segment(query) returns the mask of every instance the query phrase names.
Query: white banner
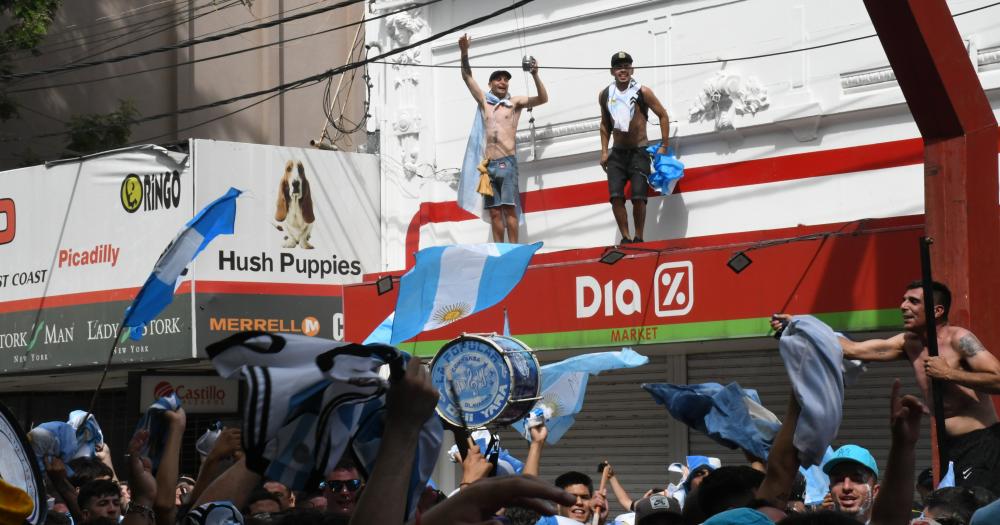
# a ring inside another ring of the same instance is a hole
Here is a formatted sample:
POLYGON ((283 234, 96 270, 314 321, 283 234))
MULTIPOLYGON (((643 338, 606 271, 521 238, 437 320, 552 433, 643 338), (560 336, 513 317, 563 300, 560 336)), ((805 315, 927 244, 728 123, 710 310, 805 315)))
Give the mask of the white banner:
POLYGON ((196 262, 198 281, 253 282, 300 284, 344 284, 360 282, 363 274, 378 271, 380 251, 379 169, 377 156, 302 148, 293 148, 215 141, 195 140, 192 146, 196 179, 196 209, 233 186, 246 192, 239 200, 235 235, 217 238, 196 262))

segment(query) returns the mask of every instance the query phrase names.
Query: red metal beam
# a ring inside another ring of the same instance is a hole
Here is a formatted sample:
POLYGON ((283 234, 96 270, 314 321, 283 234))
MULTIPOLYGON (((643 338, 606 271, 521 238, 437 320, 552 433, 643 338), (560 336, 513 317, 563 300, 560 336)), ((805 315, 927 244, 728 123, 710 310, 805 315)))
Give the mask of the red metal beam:
POLYGON ((997 122, 945 0, 863 0, 909 107, 924 140, 926 233, 935 240, 932 255, 935 278, 948 284, 954 293, 950 322, 972 329, 991 352, 1000 357, 1000 324, 990 320, 1000 309, 1000 252, 996 246, 1000 238, 1000 227, 997 150, 997 122))

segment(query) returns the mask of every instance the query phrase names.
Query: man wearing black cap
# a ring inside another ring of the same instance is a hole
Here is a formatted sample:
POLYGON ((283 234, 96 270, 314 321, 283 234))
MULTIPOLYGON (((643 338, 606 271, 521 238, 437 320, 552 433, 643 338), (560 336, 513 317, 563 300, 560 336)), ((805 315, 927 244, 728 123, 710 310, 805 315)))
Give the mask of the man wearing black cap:
POLYGON ((669 133, 669 120, 667 112, 650 88, 641 84, 633 78, 633 58, 626 52, 620 51, 612 55, 610 71, 615 80, 599 93, 599 104, 602 118, 600 127, 601 145, 601 165, 608 175, 609 194, 612 210, 624 244, 643 241, 643 236, 649 175, 651 171, 651 160, 646 150, 647 142, 646 129, 649 109, 653 111, 659 119, 662 141, 658 153, 663 154, 667 152, 669 133), (630 182, 635 236, 630 236, 628 229, 628 219, 624 203, 626 182, 630 182), (611 137, 614 144, 610 152, 608 148, 611 137))
MULTIPOLYGON (((461 55, 462 77, 477 103, 481 114, 485 145, 483 154, 489 161, 487 167, 493 195, 484 197, 484 205, 489 211, 494 242, 503 242, 505 228, 508 242, 517 243, 519 220, 517 213, 519 197, 515 139, 520 114, 525 107, 532 108, 548 101, 547 92, 538 75, 537 61, 531 60, 530 71, 538 94, 533 97, 520 96, 512 98, 507 90, 511 75, 508 71, 500 70, 492 72, 489 78, 489 91, 484 93, 473 78, 468 56, 470 38, 464 34, 459 40, 461 55)), ((474 134, 480 131, 473 129, 474 134)))

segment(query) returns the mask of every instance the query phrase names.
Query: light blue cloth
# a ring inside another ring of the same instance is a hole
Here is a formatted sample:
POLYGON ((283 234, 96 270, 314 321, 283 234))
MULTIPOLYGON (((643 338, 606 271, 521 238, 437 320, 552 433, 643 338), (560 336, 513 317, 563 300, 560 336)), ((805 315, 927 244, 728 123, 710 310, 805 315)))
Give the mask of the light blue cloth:
POLYGON ((123 325, 130 328, 130 337, 135 340, 141 339, 144 326, 154 318, 172 301, 177 282, 187 266, 218 234, 233 234, 236 209, 236 199, 241 193, 240 189, 230 188, 224 195, 210 203, 190 220, 161 255, 149 276, 132 303, 126 310, 123 325))
POLYGON ((798 452, 801 464, 807 466, 821 464, 826 449, 835 438, 842 419, 844 388, 843 352, 836 334, 829 326, 812 316, 796 316, 789 322, 779 341, 779 350, 801 410, 793 440, 794 445, 798 452))
POLYGON ((136 431, 145 430, 149 431, 149 437, 141 452, 143 456, 149 457, 154 474, 162 458, 164 443, 168 429, 162 415, 167 411, 176 411, 181 405, 181 400, 174 391, 166 396, 160 397, 149 406, 137 424, 136 431))
POLYGON ((735 382, 724 387, 717 383, 709 383, 690 385, 642 384, 658 403, 664 405, 674 418, 707 435, 717 442, 730 448, 740 448, 758 457, 766 459, 780 424, 776 417, 761 405, 759 396, 755 390, 742 388, 735 382))
MULTIPOLYGON (((394 344, 405 341, 425 331, 442 327, 491 307, 505 298, 521 280, 534 254, 543 244, 539 242, 530 245, 498 243, 441 246, 426 248, 417 252, 415 266, 401 278, 395 311, 391 315, 391 338, 387 343, 394 344)), ((365 341, 385 343, 387 318, 365 341)))
POLYGON ((676 157, 673 148, 669 146, 666 154, 657 154, 661 141, 648 146, 646 151, 653 156, 652 169, 648 179, 649 184, 660 193, 664 195, 672 194, 678 181, 684 176, 684 164, 679 161, 676 157))
POLYGON ((955 487, 955 483, 954 464, 951 460, 948 463, 948 468, 946 473, 941 479, 938 485, 935 490, 945 488, 955 487))
MULTIPOLYGON (((472 214, 487 219, 487 216, 483 214, 483 196, 477 192, 480 173, 477 168, 483 159, 486 145, 485 136, 485 125, 482 111, 477 108, 464 155, 459 184, 457 202, 460 207, 472 214)), ((490 91, 486 91, 484 95, 488 111, 498 104, 512 106, 509 94, 502 100, 497 97, 490 91)), ((515 200, 515 210, 521 224, 524 224, 524 216, 522 212, 519 194, 515 200)))
MULTIPOLYGON (((820 504, 829 491, 829 478, 823 471, 819 465, 812 465, 807 468, 799 466, 799 470, 803 475, 806 481, 805 504, 810 505, 820 504)), ((828 446, 821 463, 825 463, 834 456, 833 448, 828 446)))
POLYGON ((75 410, 70 413, 67 423, 76 430, 78 448, 75 457, 91 457, 95 455, 97 446, 104 443, 104 439, 102 431, 93 414, 89 414, 85 422, 84 419, 88 412, 81 410, 75 410))
POLYGON ((995 525, 1000 523, 1000 499, 998 499, 989 504, 982 507, 975 511, 970 521, 970 525, 995 525))
POLYGON ((715 515, 704 522, 703 525, 773 525, 774 522, 764 514, 754 509, 746 508, 734 508, 715 515))
POLYGON ((68 463, 77 456, 78 445, 76 431, 70 424, 58 421, 53 421, 40 424, 28 432, 29 441, 36 456, 41 470, 45 472, 45 457, 59 457, 66 465, 67 475, 72 476, 73 472, 68 463))
MULTIPOLYGON (((638 367, 648 363, 648 358, 627 347, 618 352, 602 352, 578 355, 559 362, 546 365, 541 368, 541 400, 536 403, 534 408, 549 409, 552 416, 546 423, 548 430, 547 444, 555 444, 575 422, 575 416, 582 408, 589 375, 596 375, 607 370, 638 367)), ((514 428, 530 441, 530 437, 526 431, 526 419, 511 424, 514 428)))

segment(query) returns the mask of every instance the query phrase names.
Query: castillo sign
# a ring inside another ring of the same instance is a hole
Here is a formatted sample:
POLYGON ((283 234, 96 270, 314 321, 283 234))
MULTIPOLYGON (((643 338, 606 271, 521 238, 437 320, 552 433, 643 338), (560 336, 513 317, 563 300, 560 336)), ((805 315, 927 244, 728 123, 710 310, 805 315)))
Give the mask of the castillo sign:
POLYGON ((204 375, 144 375, 141 379, 140 412, 145 410, 157 399, 176 392, 186 413, 212 413, 221 414, 236 413, 238 409, 238 398, 239 394, 238 381, 224 379, 218 376, 204 375))

